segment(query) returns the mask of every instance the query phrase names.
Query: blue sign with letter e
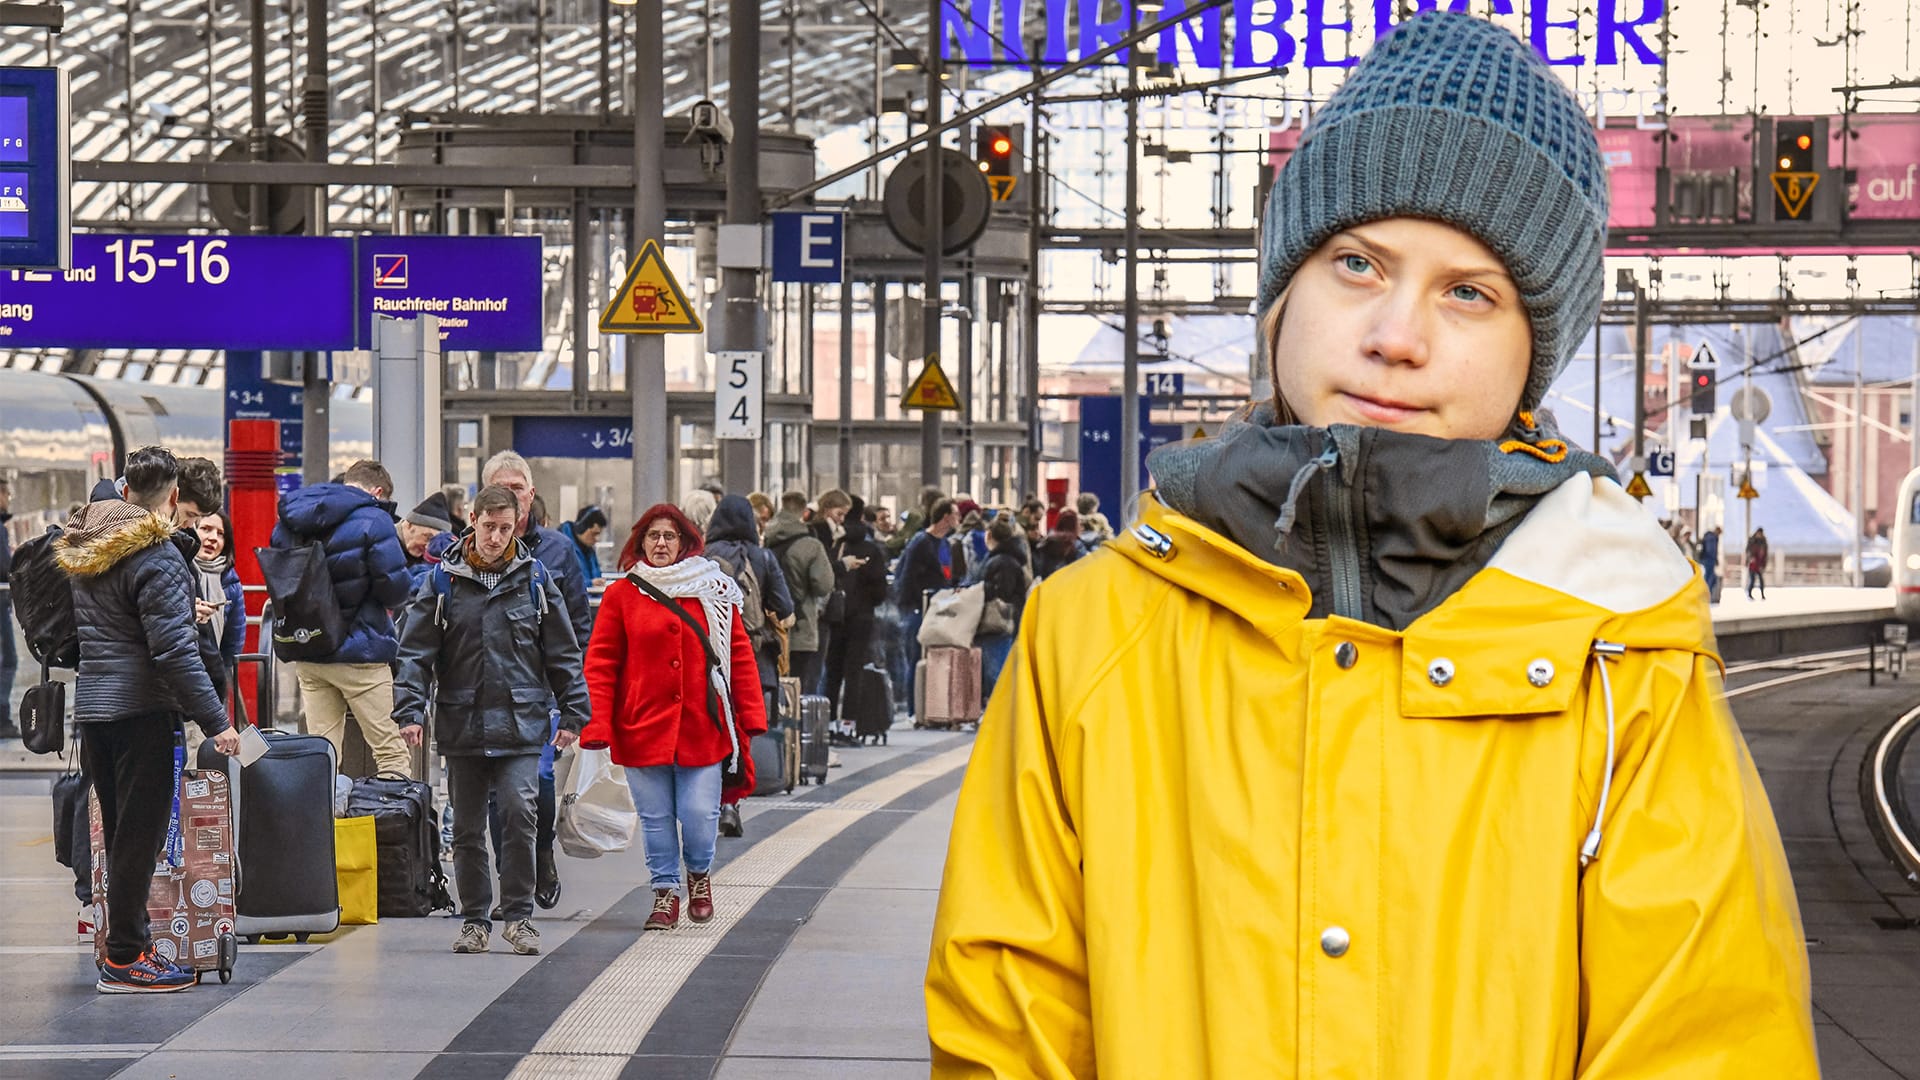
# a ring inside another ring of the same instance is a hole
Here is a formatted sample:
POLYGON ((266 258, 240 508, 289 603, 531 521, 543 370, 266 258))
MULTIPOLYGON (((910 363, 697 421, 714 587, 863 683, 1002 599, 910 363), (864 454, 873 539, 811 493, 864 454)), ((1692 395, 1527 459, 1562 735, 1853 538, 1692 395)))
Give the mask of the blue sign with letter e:
POLYGON ((779 282, 816 283, 837 283, 842 280, 845 249, 845 215, 838 212, 799 211, 771 213, 773 234, 772 279, 779 282))

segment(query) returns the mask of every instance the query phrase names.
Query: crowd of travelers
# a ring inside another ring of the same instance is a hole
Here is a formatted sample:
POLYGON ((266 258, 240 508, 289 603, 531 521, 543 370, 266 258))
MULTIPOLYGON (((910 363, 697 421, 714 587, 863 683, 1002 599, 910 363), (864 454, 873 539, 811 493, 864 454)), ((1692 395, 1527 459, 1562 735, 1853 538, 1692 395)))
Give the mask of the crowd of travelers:
MULTIPOLYGON (((626 776, 656 902, 647 929, 673 929, 682 912, 698 923, 713 916, 711 870, 718 837, 744 834, 738 802, 756 789, 750 742, 785 717, 778 684, 784 674, 829 701, 834 716, 851 711, 862 667, 887 673, 886 715, 911 719, 920 620, 932 592, 978 583, 1016 615, 979 634, 984 699, 1005 663, 1028 588, 1112 538, 1094 495, 1052 512, 1039 500, 995 508, 928 488, 900 518, 844 491, 730 494, 712 483, 640 513, 608 568, 601 553, 613 522, 606 507, 587 506, 552 529, 529 462, 509 450, 485 461, 476 493, 449 486, 403 511, 387 468, 360 460, 329 482, 297 488, 280 498, 271 548, 318 546, 343 629, 331 653, 290 661, 303 729, 345 752, 352 723, 379 774, 423 779, 426 747, 443 758, 460 926, 455 952, 487 952, 496 922, 514 952, 540 952, 533 911, 557 905, 555 754, 575 745, 605 751, 626 776)), ((239 750, 237 674, 247 633, 247 609, 219 465, 148 446, 129 455, 122 478, 101 483, 51 546, 70 583, 79 641, 74 712, 85 771, 99 799, 106 852, 108 939, 98 989, 116 993, 177 991, 195 984, 194 971, 155 950, 146 919, 146 885, 169 828, 175 770, 207 738, 230 757, 239 750)), ((91 901, 87 874, 76 873, 76 896, 91 901)), ((9 631, 0 675, 16 666, 9 631)))

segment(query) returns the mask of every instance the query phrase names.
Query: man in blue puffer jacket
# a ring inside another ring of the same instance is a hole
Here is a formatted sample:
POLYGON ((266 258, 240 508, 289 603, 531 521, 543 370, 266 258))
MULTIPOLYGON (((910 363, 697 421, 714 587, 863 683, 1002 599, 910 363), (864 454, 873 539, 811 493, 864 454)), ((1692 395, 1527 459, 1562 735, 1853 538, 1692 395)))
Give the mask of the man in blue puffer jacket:
POLYGON ((407 601, 411 581, 395 525, 391 475, 379 462, 362 460, 346 471, 341 482, 307 486, 283 496, 271 543, 275 549, 293 548, 318 540, 324 545, 328 573, 348 631, 339 650, 324 660, 294 663, 309 732, 326 736, 338 751, 343 741, 346 714, 349 707, 380 771, 412 776, 411 755, 393 720, 393 663, 398 654, 397 634, 390 612, 407 601))

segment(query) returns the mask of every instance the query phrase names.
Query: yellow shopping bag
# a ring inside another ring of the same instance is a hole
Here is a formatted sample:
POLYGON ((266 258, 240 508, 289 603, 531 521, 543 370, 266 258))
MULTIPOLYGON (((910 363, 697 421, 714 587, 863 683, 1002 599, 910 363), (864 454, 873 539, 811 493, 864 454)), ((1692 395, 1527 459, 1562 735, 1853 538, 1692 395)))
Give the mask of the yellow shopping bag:
POLYGON ((368 925, 378 922, 377 851, 375 817, 363 816, 334 819, 337 881, 342 925, 368 925))

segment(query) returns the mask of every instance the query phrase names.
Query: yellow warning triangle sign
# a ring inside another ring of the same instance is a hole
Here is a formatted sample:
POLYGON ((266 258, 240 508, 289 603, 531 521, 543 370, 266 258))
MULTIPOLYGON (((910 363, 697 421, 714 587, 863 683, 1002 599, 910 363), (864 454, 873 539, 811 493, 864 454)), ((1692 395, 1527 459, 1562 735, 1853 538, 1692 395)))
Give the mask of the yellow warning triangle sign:
POLYGON ((954 411, 959 410, 959 403, 952 384, 940 366, 937 353, 930 355, 920 374, 909 387, 901 401, 901 409, 943 410, 954 411))
POLYGON ((1759 497, 1759 493, 1753 486, 1750 474, 1743 474, 1737 496, 1742 499, 1754 499, 1759 497))
POLYGON ((665 263, 658 242, 648 238, 643 244, 627 276, 600 318, 599 328, 602 333, 699 333, 703 324, 665 263))
POLYGON ((1196 425, 1193 433, 1192 438, 1197 439, 1204 439, 1209 437, 1207 432, 1204 426, 1196 425))
POLYGON ((1653 493, 1642 472, 1635 472, 1625 489, 1627 494, 1638 499, 1645 499, 1653 493))
POLYGON ((1782 206, 1791 218, 1799 219, 1805 209, 1820 178, 1820 174, 1813 172, 1773 172, 1771 176, 1771 181, 1782 206))

